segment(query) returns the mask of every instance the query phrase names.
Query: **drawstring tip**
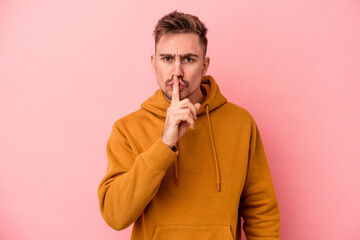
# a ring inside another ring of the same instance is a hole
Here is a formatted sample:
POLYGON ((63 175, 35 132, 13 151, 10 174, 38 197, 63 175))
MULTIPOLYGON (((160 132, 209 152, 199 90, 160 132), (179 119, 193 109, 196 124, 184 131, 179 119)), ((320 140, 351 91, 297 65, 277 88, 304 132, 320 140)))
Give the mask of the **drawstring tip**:
POLYGON ((220 183, 217 184, 218 192, 222 191, 221 190, 221 186, 220 183))
POLYGON ((176 176, 175 181, 176 186, 179 186, 179 178, 177 177, 176 176))

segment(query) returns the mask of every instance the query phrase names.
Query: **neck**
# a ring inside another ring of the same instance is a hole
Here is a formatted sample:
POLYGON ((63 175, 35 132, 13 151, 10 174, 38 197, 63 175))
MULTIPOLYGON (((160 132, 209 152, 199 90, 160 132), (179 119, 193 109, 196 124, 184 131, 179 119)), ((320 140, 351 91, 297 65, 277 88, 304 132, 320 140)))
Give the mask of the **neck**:
POLYGON ((199 87, 194 93, 189 96, 189 99, 193 104, 198 103, 202 104, 205 101, 206 97, 202 92, 201 89, 200 85, 199 87))

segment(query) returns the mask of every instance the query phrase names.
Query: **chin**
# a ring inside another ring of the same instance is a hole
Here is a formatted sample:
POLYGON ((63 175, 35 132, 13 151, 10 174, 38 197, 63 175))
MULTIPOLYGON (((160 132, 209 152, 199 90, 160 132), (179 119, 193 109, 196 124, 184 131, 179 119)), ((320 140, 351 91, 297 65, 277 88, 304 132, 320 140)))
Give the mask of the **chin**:
MULTIPOLYGON (((172 91, 170 90, 166 91, 163 91, 164 94, 167 99, 171 101, 172 99, 172 91)), ((179 96, 180 101, 184 99, 189 97, 189 93, 185 92, 187 93, 183 92, 181 92, 180 91, 179 96)))

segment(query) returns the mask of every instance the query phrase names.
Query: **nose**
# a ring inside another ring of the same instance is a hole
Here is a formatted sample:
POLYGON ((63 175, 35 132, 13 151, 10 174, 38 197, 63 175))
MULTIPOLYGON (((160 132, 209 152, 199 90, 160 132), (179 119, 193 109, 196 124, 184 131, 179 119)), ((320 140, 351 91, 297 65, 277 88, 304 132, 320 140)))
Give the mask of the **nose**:
POLYGON ((180 61, 176 61, 174 65, 173 74, 174 75, 178 76, 179 77, 183 77, 184 73, 183 71, 183 67, 180 61))

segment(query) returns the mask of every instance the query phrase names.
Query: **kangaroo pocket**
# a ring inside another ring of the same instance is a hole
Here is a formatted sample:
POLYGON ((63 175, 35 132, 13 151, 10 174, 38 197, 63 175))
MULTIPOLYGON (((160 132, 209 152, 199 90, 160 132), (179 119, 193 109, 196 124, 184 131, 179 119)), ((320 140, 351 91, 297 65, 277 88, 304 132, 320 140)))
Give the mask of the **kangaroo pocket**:
POLYGON ((177 226, 157 226, 155 234, 152 240, 233 240, 233 235, 232 237, 231 229, 229 225, 225 226, 181 226, 175 225, 177 226))

